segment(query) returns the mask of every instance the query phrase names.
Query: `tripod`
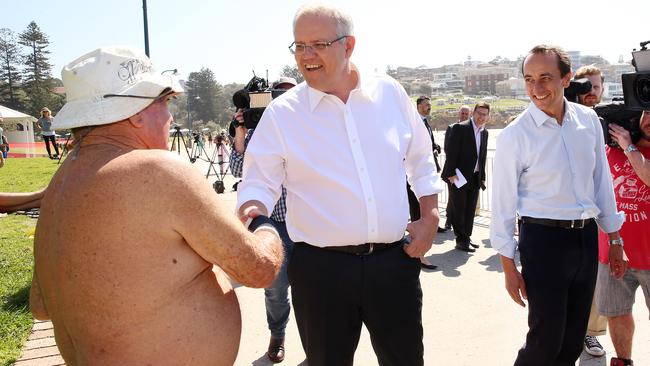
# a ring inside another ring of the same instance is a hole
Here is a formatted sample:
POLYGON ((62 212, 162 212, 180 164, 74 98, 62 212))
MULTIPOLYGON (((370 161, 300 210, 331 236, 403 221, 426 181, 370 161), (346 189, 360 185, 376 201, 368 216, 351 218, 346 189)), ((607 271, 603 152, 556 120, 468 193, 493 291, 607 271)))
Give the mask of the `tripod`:
POLYGON ((218 140, 217 142, 211 159, 209 159, 209 165, 208 170, 206 174, 206 179, 211 175, 211 171, 214 171, 214 174, 217 178, 213 186, 217 193, 222 193, 225 191, 225 187, 223 181, 224 178, 227 173, 228 167, 227 165, 224 169, 224 165, 230 163, 226 159, 228 156, 225 146, 221 140, 218 140), (219 167, 219 171, 216 170, 215 165, 215 161, 219 167))
POLYGON ((66 138, 67 137, 58 160, 57 163, 59 165, 64 155, 67 154, 68 150, 68 145, 72 137, 72 133, 70 133, 66 134, 66 138))
POLYGON ((179 126, 174 126, 174 132, 172 136, 172 142, 170 152, 176 149, 179 155, 181 154, 181 148, 180 144, 182 143, 191 163, 195 163, 196 159, 189 151, 182 132, 179 126))
POLYGON ((194 137, 193 135, 194 143, 192 144, 191 153, 191 157, 194 157, 196 161, 196 159, 200 159, 209 162, 210 158, 207 152, 204 147, 204 144, 202 135, 195 135, 194 137), (205 156, 205 158, 202 158, 201 156, 202 152, 205 156))

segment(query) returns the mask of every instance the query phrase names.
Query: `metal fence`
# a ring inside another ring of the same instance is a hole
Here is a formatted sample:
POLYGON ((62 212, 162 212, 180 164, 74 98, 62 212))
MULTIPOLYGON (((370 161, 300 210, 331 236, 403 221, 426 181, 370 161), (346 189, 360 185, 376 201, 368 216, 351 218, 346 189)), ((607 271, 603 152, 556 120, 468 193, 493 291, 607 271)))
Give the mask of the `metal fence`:
MULTIPOLYGON (((480 190, 478 202, 478 205, 482 214, 488 214, 491 210, 491 200, 492 194, 491 190, 493 179, 493 158, 494 150, 488 150, 488 155, 486 159, 486 163, 485 167, 486 173, 486 190, 480 190)), ((446 205, 448 201, 449 193, 447 184, 445 189, 438 197, 439 203, 446 205)), ((446 155, 442 154, 438 157, 441 168, 444 164, 446 155)))

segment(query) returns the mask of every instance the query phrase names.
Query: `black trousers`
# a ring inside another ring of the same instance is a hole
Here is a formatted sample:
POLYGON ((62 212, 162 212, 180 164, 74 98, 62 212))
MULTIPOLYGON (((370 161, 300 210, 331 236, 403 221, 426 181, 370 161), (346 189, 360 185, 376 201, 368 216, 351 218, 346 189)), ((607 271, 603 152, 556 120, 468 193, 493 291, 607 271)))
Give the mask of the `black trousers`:
POLYGON ((423 330, 421 321, 422 295, 419 278, 420 268, 419 259, 408 257, 400 245, 364 256, 359 256, 315 247, 302 243, 296 243, 288 269, 288 273, 295 315, 303 348, 310 366, 345 366, 353 364, 354 354, 359 340, 362 323, 368 329, 373 347, 380 365, 423 365, 423 330))
POLYGON ((51 157, 52 156, 50 147, 50 143, 52 144, 56 152, 56 155, 59 155, 59 152, 58 147, 56 143, 55 136, 47 136, 43 135, 42 137, 43 137, 48 155, 51 157))
POLYGON ((453 201, 452 201, 450 197, 453 184, 449 183, 447 183, 449 195, 448 196, 447 204, 446 209, 446 215, 445 228, 452 226, 454 211, 453 201))
POLYGON ((598 248, 597 227, 593 220, 583 229, 568 229, 551 227, 527 223, 521 225, 519 248, 523 275, 528 296, 529 313, 528 318, 529 331, 527 335, 525 346, 519 351, 515 366, 573 366, 582 352, 583 342, 586 333, 591 304, 596 281, 598 248))
POLYGON ((456 242, 466 245, 470 242, 470 238, 473 230, 473 222, 480 189, 479 182, 478 173, 476 173, 467 178, 467 183, 459 189, 452 183, 449 194, 449 201, 453 208, 453 213, 451 222, 456 238, 456 242))

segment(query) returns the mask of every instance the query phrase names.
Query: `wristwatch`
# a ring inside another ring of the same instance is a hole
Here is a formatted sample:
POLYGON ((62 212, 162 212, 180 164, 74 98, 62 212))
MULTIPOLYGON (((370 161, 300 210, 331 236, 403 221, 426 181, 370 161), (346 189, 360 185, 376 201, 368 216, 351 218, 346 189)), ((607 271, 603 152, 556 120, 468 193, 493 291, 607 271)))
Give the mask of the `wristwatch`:
MULTIPOLYGON (((610 239, 609 242, 610 245, 618 245, 622 247, 623 247, 623 239, 621 238, 617 238, 619 239, 610 239)), ((631 146, 633 146, 632 144, 631 146)))
POLYGON ((638 151, 637 147, 633 144, 630 144, 624 151, 625 154, 627 155, 632 152, 634 151, 638 151))

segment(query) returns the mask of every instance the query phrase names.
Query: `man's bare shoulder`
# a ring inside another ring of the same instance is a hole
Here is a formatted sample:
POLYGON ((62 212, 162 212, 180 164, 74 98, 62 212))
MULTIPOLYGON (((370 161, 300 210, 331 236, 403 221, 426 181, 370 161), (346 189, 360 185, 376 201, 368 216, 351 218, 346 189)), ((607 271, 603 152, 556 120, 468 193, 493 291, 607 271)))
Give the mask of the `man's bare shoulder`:
POLYGON ((153 178, 165 179, 170 182, 179 183, 187 182, 189 179, 193 185, 201 176, 195 167, 178 155, 164 150, 135 150, 122 156, 115 162, 118 167, 129 170, 131 174, 147 176, 153 178))

